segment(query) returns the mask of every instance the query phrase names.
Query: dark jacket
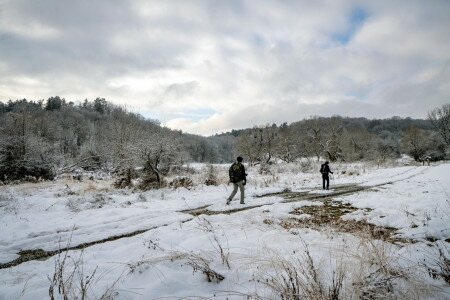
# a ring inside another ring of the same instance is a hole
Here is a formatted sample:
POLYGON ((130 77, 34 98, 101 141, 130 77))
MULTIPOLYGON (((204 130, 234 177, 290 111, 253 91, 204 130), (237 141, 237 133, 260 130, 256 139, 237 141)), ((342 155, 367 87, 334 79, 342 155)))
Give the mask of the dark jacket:
POLYGON ((328 176, 329 173, 333 173, 330 169, 329 165, 327 164, 322 164, 321 167, 320 172, 321 172, 323 176, 328 176))
POLYGON ((246 181, 246 177, 245 168, 243 164, 238 162, 236 162, 232 164, 229 170, 229 174, 230 182, 235 183, 242 180, 246 181))

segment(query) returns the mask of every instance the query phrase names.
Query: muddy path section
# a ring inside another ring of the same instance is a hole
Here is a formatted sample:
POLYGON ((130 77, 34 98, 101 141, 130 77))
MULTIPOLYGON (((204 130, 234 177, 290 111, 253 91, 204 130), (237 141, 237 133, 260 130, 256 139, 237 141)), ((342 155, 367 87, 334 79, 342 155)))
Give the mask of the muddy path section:
POLYGON ((324 201, 332 199, 335 197, 340 196, 354 194, 362 191, 369 190, 373 188, 373 186, 361 186, 354 184, 356 185, 347 185, 335 187, 332 192, 323 194, 319 193, 314 193, 314 191, 310 192, 290 192, 281 194, 279 195, 285 199, 280 203, 287 203, 301 201, 316 201, 320 200, 324 201))
POLYGON ((221 214, 228 215, 242 211, 248 210, 268 205, 272 205, 275 203, 267 203, 263 204, 254 205, 246 206, 248 205, 227 210, 219 210, 221 211, 209 210, 208 208, 210 205, 203 206, 198 208, 189 209, 180 211, 178 212, 189 214, 196 217, 200 215, 219 215, 221 214))

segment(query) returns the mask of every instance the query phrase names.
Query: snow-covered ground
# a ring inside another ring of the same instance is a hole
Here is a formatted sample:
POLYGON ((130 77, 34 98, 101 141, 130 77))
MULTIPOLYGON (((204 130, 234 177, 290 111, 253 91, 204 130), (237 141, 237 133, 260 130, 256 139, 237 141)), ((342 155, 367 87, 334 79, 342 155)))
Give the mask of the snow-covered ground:
MULTIPOLYGON (((232 188, 226 184, 226 166, 215 166, 219 177, 220 186, 208 186, 200 184, 190 188, 152 190, 145 192, 113 189, 111 180, 85 180, 81 182, 70 179, 60 179, 54 182, 32 183, 0 187, 0 265, 17 259, 19 251, 41 249, 52 252, 70 243, 71 247, 129 233, 145 231, 138 234, 92 245, 84 249, 82 256, 83 275, 87 276, 97 268, 88 292, 91 299, 100 298, 106 290, 115 299, 178 299, 182 297, 193 299, 197 297, 239 299, 251 297, 281 298, 275 283, 286 272, 286 265, 292 266, 311 257, 324 290, 328 290, 333 275, 345 270, 341 295, 343 300, 357 290, 407 298, 415 295, 419 298, 450 298, 450 285, 432 271, 438 272, 443 255, 448 258, 450 231, 450 163, 430 167, 410 166, 379 169, 360 164, 350 165, 336 165, 331 188, 356 184, 369 189, 334 197, 333 200, 350 204, 357 209, 343 216, 342 220, 361 220, 379 226, 396 228, 395 237, 411 241, 407 243, 392 243, 369 239, 363 235, 336 232, 331 225, 316 228, 286 227, 283 222, 291 218, 306 218, 310 216, 289 214, 295 209, 303 206, 322 205, 320 199, 290 202, 278 195, 256 197, 285 190, 322 195, 320 175, 317 170, 302 172, 303 167, 294 165, 281 165, 274 167, 271 174, 259 176, 257 168, 250 167, 245 206, 236 201, 227 206, 225 201, 232 188), (182 211, 206 206, 210 215, 195 216, 182 211), (208 282, 204 270, 212 270, 224 276, 223 280, 208 282), (251 209, 227 213, 250 206, 256 206, 251 209)), ((54 275, 58 254, 45 260, 33 260, 0 270, 0 299, 43 299, 49 296, 50 280, 54 275)), ((66 271, 70 273, 79 259, 81 250, 68 251, 66 271)), ((203 182, 203 167, 196 165, 197 175, 196 182, 203 182)))

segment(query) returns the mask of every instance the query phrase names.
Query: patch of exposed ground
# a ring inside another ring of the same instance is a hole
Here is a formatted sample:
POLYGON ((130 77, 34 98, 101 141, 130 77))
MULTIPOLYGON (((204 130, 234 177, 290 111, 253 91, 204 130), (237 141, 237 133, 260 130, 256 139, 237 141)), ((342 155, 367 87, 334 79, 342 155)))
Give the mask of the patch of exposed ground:
MULTIPOLYGON (((300 192, 293 192, 289 189, 285 189, 285 190, 278 192, 269 193, 258 195, 257 194, 256 198, 261 198, 269 196, 280 196, 284 198, 288 198, 303 197, 315 195, 315 196, 319 196, 321 194, 310 194, 311 190, 308 190, 300 192)), ((334 194, 342 192, 352 191, 354 188, 361 189, 372 188, 370 187, 363 187, 356 184, 346 184, 342 185, 336 185, 331 188, 330 193, 326 194, 322 194, 321 196, 325 196, 327 195, 334 194)), ((315 190, 317 189, 312 189, 315 190)))
POLYGON ((344 185, 342 186, 338 186, 333 188, 333 190, 329 193, 323 194, 319 194, 300 192, 292 192, 281 194, 279 195, 286 199, 281 202, 286 203, 307 200, 321 200, 325 201, 333 198, 337 196, 347 195, 371 189, 372 187, 368 186, 348 185, 344 185))
POLYGON ((260 207, 266 205, 271 205, 274 203, 268 203, 264 204, 258 205, 245 206, 243 205, 240 207, 235 208, 226 210, 214 211, 206 209, 211 205, 208 205, 196 208, 184 210, 183 210, 179 212, 190 214, 194 216, 205 215, 213 215, 226 214, 230 215, 230 214, 255 208, 260 207))
POLYGON ((289 218, 282 221, 281 226, 286 229, 299 228, 309 228, 317 230, 321 230, 325 227, 341 232, 368 236, 373 239, 377 239, 393 243, 409 243, 413 241, 395 237, 396 228, 383 227, 368 223, 364 221, 344 220, 341 217, 346 214, 358 210, 347 203, 343 203, 335 201, 325 201, 324 205, 316 206, 305 206, 294 209, 290 214, 298 215, 302 215, 306 214, 310 217, 300 218, 289 218))

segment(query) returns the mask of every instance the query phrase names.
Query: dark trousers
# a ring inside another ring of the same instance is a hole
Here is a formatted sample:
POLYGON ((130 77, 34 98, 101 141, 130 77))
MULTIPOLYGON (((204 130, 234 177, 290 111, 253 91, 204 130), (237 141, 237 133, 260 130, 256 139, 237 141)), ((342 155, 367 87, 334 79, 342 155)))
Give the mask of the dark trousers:
POLYGON ((329 187, 329 176, 328 174, 324 174, 322 175, 323 183, 323 189, 327 189, 328 191, 329 187))

